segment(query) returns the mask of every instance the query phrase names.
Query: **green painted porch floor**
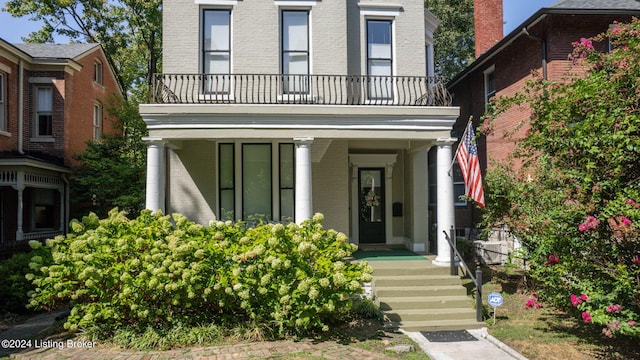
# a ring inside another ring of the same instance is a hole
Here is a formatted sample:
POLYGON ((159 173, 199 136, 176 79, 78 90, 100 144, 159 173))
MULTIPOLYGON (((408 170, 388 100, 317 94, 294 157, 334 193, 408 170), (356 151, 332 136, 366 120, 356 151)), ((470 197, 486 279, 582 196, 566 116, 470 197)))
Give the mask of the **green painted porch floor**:
POLYGON ((359 249, 351 255, 357 260, 372 261, 388 261, 411 260, 428 260, 427 256, 418 254, 406 249, 394 248, 390 248, 386 249, 359 249))

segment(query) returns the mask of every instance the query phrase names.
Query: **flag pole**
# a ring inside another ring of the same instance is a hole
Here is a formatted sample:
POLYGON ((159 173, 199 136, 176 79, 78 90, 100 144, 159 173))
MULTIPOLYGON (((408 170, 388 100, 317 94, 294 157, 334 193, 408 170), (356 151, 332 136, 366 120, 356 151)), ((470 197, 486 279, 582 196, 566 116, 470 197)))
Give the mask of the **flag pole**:
MULTIPOLYGON (((451 170, 457 158, 458 153, 460 150, 460 146, 458 146, 453 156, 452 161, 448 169, 448 174, 452 173, 451 172, 451 170)), ((461 138, 461 141, 464 141, 465 137, 466 136, 468 131, 469 125, 472 121, 473 116, 470 116, 470 117, 466 125, 465 124, 465 129, 461 138)))

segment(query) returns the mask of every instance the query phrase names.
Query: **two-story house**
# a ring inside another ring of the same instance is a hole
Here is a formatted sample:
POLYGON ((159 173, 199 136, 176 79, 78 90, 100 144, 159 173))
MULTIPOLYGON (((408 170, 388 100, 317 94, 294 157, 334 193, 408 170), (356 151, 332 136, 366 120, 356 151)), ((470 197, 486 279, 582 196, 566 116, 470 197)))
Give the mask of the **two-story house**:
MULTIPOLYGON (((383 1, 379 0, 268 0, 166 0, 163 4, 163 73, 156 76, 155 93, 151 103, 139 106, 148 130, 147 208, 168 213, 179 212, 204 225, 215 219, 224 220, 301 222, 318 212, 325 214, 325 226, 346 233, 355 244, 403 244, 414 251, 436 251, 429 244, 429 200, 429 149, 438 149, 431 165, 437 167, 437 227, 447 231, 454 223, 453 184, 449 170, 452 157, 451 129, 459 114, 459 108, 452 106, 442 80, 433 76, 433 32, 440 22, 424 8, 422 0, 383 1)), ((444 237, 438 239, 438 261, 449 264, 448 246, 444 237)))
POLYGON ((65 232, 69 219, 69 187, 67 179, 74 154, 85 150, 87 140, 99 140, 103 133, 111 133, 116 130, 105 110, 111 96, 121 96, 116 80, 108 64, 101 46, 94 44, 12 44, 0 39, 0 246, 5 249, 26 247, 26 240, 48 238, 65 232))
MULTIPOLYGON (((486 39, 482 42, 476 41, 476 60, 447 84, 454 97, 454 103, 460 107, 460 117, 455 126, 454 135, 460 136, 468 120, 472 115, 475 126, 479 124, 491 98, 495 96, 512 95, 522 88, 526 82, 532 78, 532 71, 548 80, 562 81, 572 64, 569 55, 573 51, 572 43, 607 31, 616 22, 627 22, 640 15, 640 2, 633 0, 561 0, 539 10, 503 38, 486 39)), ((515 143, 525 135, 526 127, 519 128, 518 124, 529 119, 530 111, 525 105, 513 108, 495 119, 493 132, 478 139, 478 151, 483 172, 494 161, 506 160, 515 148, 515 143)), ((456 209, 457 228, 474 228, 482 213, 471 205, 456 209)), ((496 32, 496 25, 502 30, 502 24, 484 22, 476 18, 476 37, 496 32)), ((501 0, 476 0, 476 8, 496 9, 501 0)), ((602 51, 609 51, 608 44, 604 42, 596 45, 602 51)), ((485 18, 499 15, 485 14, 485 18)))

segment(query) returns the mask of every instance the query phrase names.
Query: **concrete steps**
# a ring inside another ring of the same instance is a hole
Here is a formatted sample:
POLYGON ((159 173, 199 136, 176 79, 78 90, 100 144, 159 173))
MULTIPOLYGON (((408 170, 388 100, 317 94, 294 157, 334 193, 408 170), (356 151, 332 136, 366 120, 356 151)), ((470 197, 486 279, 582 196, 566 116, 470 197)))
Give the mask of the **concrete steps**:
POLYGON ((473 329, 483 327, 484 323, 477 322, 472 300, 467 294, 466 288, 462 286, 461 277, 449 275, 449 268, 436 266, 429 260, 417 260, 369 261, 374 270, 372 288, 374 299, 378 304, 388 327, 395 328, 399 327, 407 331, 429 331, 473 329))

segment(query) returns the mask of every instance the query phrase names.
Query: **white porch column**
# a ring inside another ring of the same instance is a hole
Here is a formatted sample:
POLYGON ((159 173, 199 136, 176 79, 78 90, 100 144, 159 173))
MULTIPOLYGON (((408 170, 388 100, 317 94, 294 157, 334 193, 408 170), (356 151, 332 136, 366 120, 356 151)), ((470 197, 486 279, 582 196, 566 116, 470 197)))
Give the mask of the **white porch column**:
POLYGON ((24 208, 23 197, 23 192, 25 188, 25 175, 24 171, 19 170, 17 173, 16 185, 11 186, 18 191, 17 198, 17 222, 16 237, 16 241, 20 241, 24 239, 23 224, 23 212, 24 208))
POLYGON ((295 222, 299 224, 313 216, 312 199, 312 175, 311 152, 311 144, 315 138, 309 137, 307 138, 294 138, 295 146, 295 222))
POLYGON ((437 140, 437 256, 433 263, 440 266, 449 266, 451 261, 450 252, 450 248, 443 232, 450 233, 450 229, 455 225, 455 218, 453 178, 453 174, 449 170, 452 159, 452 144, 457 140, 453 138, 443 138, 437 140))
POLYGON ((147 137, 142 139, 147 142, 147 164, 146 187, 146 208, 153 211, 162 210, 160 211, 165 212, 164 200, 165 198, 165 170, 166 166, 165 161, 165 144, 162 138, 155 138, 147 137))

